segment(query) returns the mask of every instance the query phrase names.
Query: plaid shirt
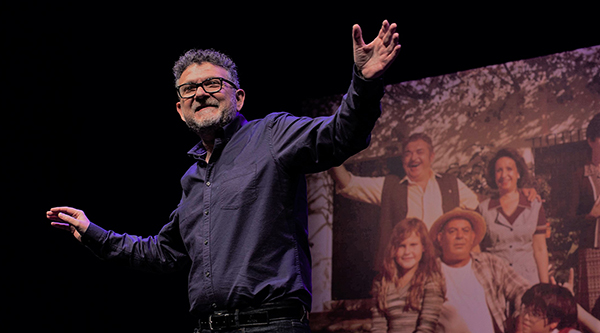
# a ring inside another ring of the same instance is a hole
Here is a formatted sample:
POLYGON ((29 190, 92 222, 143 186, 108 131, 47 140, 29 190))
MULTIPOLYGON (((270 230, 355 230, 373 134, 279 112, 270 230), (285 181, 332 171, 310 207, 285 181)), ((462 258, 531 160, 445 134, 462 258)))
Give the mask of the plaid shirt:
POLYGON ((509 331, 510 324, 506 322, 508 318, 507 314, 508 312, 507 304, 514 304, 515 313, 513 313, 512 318, 516 318, 521 302, 521 297, 529 287, 529 282, 519 275, 502 259, 496 256, 486 252, 476 253, 471 252, 472 266, 476 277, 484 289, 486 301, 489 310, 494 322, 495 329, 501 332, 509 331))

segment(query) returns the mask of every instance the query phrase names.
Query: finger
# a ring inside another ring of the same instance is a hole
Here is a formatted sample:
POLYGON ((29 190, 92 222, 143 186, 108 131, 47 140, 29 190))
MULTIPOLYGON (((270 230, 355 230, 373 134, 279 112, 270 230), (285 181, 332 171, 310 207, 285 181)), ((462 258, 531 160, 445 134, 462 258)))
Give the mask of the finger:
POLYGON ((386 20, 384 20, 382 24, 382 26, 379 32, 378 37, 378 38, 383 39, 385 35, 388 31, 389 27, 389 22, 386 20))
POLYGON ((70 232, 71 231, 71 227, 70 225, 66 223, 62 223, 52 222, 51 225, 52 226, 58 229, 70 232))
POLYGON ((60 220, 76 227, 78 227, 80 223, 80 221, 73 217, 67 214, 60 212, 62 213, 58 213, 58 217, 60 220))
POLYGON ((392 42, 396 33, 396 28, 397 26, 394 22, 393 24, 389 26, 389 28, 382 38, 384 46, 389 47, 392 42))
POLYGON ((388 62, 392 62, 398 55, 399 54, 401 49, 401 45, 397 44, 393 46, 393 49, 391 49, 386 57, 386 59, 388 62))
POLYGON ((70 215, 74 215, 83 212, 79 210, 72 207, 64 206, 60 206, 62 207, 54 207, 49 210, 57 214, 62 212, 70 215))
POLYGON ((47 211, 46 214, 46 218, 52 221, 61 222, 63 221, 58 217, 58 213, 57 212, 47 211))
POLYGON ((569 273, 568 283, 571 283, 569 284, 574 285, 574 269, 572 268, 570 268, 569 273))
POLYGON ((557 285, 557 283, 554 277, 555 276, 550 276, 550 283, 553 285, 557 285))
POLYGON ((359 25, 357 24, 356 23, 353 27, 353 43, 355 48, 360 48, 364 46, 365 44, 362 35, 362 31, 359 25))

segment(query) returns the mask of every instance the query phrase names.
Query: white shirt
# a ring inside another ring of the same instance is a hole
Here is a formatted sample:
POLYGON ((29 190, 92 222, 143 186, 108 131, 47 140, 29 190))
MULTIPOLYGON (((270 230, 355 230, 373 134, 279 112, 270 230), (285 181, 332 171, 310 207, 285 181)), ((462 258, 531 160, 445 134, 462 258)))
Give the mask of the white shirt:
MULTIPOLYGON (((442 196, 440 188, 436 178, 441 176, 435 173, 432 173, 425 188, 424 189, 415 182, 411 181, 407 176, 399 182, 408 181, 407 206, 407 217, 412 217, 420 219, 426 224, 428 228, 443 214, 442 201, 442 196)), ((381 205, 381 199, 385 177, 363 177, 352 175, 346 187, 342 188, 337 187, 337 193, 351 199, 373 204, 377 205, 381 205)), ((473 210, 477 208, 479 202, 476 194, 457 178, 458 186, 460 207, 473 210)))
POLYGON ((448 304, 453 306, 465 322, 471 332, 484 333, 494 333, 493 321, 485 299, 485 293, 483 288, 477 279, 471 266, 471 259, 468 264, 462 267, 457 268, 448 266, 442 262, 442 270, 444 274, 446 282, 448 304))

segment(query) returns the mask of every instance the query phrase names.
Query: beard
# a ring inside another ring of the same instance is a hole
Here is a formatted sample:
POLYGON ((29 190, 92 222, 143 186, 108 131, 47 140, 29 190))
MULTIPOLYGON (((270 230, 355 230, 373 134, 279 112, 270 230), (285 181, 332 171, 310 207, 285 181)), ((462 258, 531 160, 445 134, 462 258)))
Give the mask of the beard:
MULTIPOLYGON (((200 136, 205 133, 210 132, 214 132, 219 129, 222 128, 234 119, 237 114, 235 99, 229 106, 219 110, 217 114, 204 117, 200 119, 195 118, 193 113, 189 115, 184 115, 184 119, 186 124, 190 130, 200 136)), ((216 104, 208 102, 202 105, 208 105, 220 107, 218 101, 216 104)))

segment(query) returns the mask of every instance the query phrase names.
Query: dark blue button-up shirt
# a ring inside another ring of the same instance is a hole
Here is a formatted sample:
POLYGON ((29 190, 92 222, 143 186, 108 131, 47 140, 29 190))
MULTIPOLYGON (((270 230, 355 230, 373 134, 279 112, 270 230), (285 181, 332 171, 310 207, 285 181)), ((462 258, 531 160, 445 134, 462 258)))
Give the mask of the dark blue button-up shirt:
POLYGON ((107 231, 92 223, 82 241, 101 258, 125 262, 133 267, 157 271, 169 271, 190 265, 188 288, 191 312, 197 315, 209 313, 215 309, 237 309, 269 302, 296 300, 311 308, 311 264, 307 227, 307 202, 305 174, 323 171, 341 164, 344 160, 368 146, 371 131, 380 113, 380 100, 383 95, 382 80, 366 81, 354 74, 353 82, 334 116, 313 118, 297 117, 284 113, 273 113, 263 119, 248 122, 241 114, 223 128, 221 135, 216 139, 210 162, 205 161, 206 152, 201 142, 188 153, 197 160, 181 179, 183 193, 180 203, 158 235, 146 238, 107 231))

